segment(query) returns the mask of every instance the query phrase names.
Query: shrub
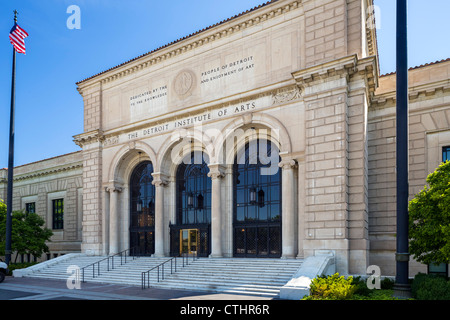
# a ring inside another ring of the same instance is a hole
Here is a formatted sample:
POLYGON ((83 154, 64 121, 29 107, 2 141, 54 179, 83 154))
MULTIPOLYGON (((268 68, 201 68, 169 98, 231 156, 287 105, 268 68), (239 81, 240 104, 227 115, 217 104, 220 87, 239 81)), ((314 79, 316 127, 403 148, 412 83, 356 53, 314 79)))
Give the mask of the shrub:
POLYGON ((420 273, 416 275, 412 284, 412 289, 411 287, 413 297, 419 300, 450 300, 450 283, 444 278, 440 276, 434 275, 429 275, 420 273))
POLYGON ((394 281, 388 278, 381 281, 381 290, 370 290, 367 286, 367 280, 360 277, 354 277, 350 276, 346 280, 344 276, 341 276, 337 273, 331 276, 323 276, 313 279, 310 286, 310 296, 304 297, 303 300, 398 300, 393 297, 393 291, 392 289, 394 281))
POLYGON ((409 251, 416 260, 425 264, 438 263, 450 263, 450 160, 445 163, 441 164, 437 170, 429 175, 426 181, 429 185, 424 187, 409 204, 409 232, 410 244, 409 251))
POLYGON ((357 286, 353 284, 353 277, 349 276, 346 280, 344 276, 339 276, 339 273, 337 273, 328 277, 318 277, 312 280, 310 287, 310 295, 306 300, 343 300, 350 299, 353 295, 357 288, 357 286))
POLYGON ((366 280, 361 279, 361 277, 354 277, 353 280, 352 284, 356 286, 355 292, 354 293, 358 295, 365 296, 369 296, 369 295, 372 291, 367 286, 366 280))
POLYGON ((37 262, 30 262, 28 263, 11 263, 8 267, 8 271, 9 271, 8 275, 12 276, 14 270, 27 268, 37 264, 37 262))
POLYGON ((389 278, 384 278, 381 282, 381 289, 388 290, 392 290, 394 286, 395 282, 395 281, 389 278))

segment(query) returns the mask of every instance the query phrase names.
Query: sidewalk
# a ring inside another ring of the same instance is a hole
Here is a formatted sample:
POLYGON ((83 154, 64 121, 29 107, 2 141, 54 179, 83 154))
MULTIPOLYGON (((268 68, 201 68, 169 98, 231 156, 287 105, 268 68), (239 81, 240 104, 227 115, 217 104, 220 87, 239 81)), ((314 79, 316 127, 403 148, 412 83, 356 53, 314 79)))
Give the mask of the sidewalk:
POLYGON ((273 300, 270 298, 264 297, 216 293, 183 291, 179 290, 169 290, 152 288, 143 290, 139 287, 133 286, 93 283, 82 283, 80 290, 72 290, 68 289, 65 281, 30 278, 21 278, 7 277, 4 282, 0 284, 0 300, 273 300))

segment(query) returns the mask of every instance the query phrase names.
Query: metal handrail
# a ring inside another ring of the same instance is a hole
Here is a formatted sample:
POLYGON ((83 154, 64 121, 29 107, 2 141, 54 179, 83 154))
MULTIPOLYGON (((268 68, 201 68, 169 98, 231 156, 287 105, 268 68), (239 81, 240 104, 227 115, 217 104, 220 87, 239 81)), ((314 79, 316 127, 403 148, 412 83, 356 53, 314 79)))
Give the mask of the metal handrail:
POLYGON ((169 262, 171 263, 171 275, 173 272, 173 261, 175 261, 175 273, 176 271, 176 257, 174 257, 160 264, 159 265, 141 273, 141 285, 142 289, 145 289, 146 278, 146 274, 148 276, 147 279, 148 287, 150 287, 150 272, 156 269, 157 269, 157 277, 158 281, 156 282, 159 282, 160 276, 159 268, 162 267, 162 280, 164 280, 164 265, 169 262))
MULTIPOLYGON (((96 277, 95 268, 96 264, 97 266, 97 276, 100 276, 100 263, 106 260, 107 260, 107 272, 111 271, 110 270, 110 258, 112 262, 111 265, 111 270, 114 270, 114 257, 120 255, 121 259, 121 261, 120 265, 123 265, 123 254, 129 251, 130 251, 130 255, 133 251, 134 254, 136 248, 131 248, 126 250, 125 250, 116 254, 109 256, 91 264, 86 266, 81 269, 82 273, 82 282, 85 283, 85 269, 92 267, 92 277, 94 278, 96 277)), ((125 256, 125 264, 127 263, 126 258, 126 253, 125 256)), ((133 256, 133 260, 134 260, 138 257, 134 256, 133 256)))
MULTIPOLYGON (((175 272, 177 272, 177 257, 174 257, 148 270, 141 273, 141 285, 142 289, 145 289, 150 287, 150 272, 154 270, 157 270, 157 282, 160 282, 160 268, 162 268, 162 280, 164 280, 165 271, 164 266, 166 264, 170 262, 171 264, 171 270, 170 274, 173 274, 173 262, 175 262, 175 272)), ((184 269, 185 265, 188 265, 189 265, 189 254, 182 254, 182 266, 184 269), (185 263, 185 256, 186 258, 186 264, 185 263)), ((192 262, 193 261, 194 261, 199 258, 198 257, 197 252, 191 256, 193 256, 192 262)))

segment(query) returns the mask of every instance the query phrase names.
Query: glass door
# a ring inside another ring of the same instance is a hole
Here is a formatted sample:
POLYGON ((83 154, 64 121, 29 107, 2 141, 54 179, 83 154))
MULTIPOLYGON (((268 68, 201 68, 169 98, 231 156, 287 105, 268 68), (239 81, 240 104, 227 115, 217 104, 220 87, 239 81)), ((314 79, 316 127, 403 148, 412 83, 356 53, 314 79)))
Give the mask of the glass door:
POLYGON ((180 230, 180 254, 186 253, 191 254, 197 254, 198 238, 199 233, 198 229, 182 229, 184 230, 180 230))

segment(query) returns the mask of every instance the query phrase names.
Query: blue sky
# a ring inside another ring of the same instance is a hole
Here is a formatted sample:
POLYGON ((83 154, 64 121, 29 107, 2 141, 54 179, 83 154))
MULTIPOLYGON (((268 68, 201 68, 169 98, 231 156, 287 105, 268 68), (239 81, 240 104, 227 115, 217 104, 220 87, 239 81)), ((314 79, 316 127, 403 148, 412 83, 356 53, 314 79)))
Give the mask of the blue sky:
MULTIPOLYGON (((12 47, 7 36, 13 24, 13 9, 19 10, 19 25, 29 33, 30 37, 26 39, 27 55, 18 55, 17 64, 15 162, 16 166, 80 150, 72 141, 73 136, 83 132, 83 101, 76 89, 76 82, 129 60, 178 39, 261 4, 265 0, 229 0, 225 1, 209 0, 175 0, 169 1, 135 0, 1 0, 0 8, 0 168, 7 167, 8 159, 9 120, 12 58, 12 47), (78 5, 81 10, 81 30, 68 30, 66 22, 70 16, 66 9, 71 5, 78 5)), ((450 57, 450 43, 449 39, 450 21, 447 16, 450 11, 450 0, 409 0, 409 66, 416 66, 450 57)), ((395 71, 395 0, 374 0, 380 10, 379 29, 377 30, 381 70, 382 74, 395 71)))

